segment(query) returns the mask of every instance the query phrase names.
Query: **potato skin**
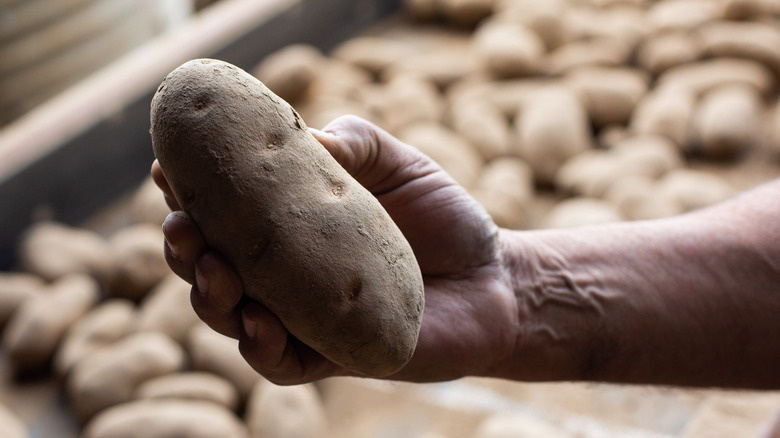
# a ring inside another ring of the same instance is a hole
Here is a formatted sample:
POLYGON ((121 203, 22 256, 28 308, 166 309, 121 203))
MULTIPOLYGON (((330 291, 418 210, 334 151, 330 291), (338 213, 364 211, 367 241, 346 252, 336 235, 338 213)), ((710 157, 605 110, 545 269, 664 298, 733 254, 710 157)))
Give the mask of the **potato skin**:
POLYGON ((388 376, 406 365, 415 348, 424 305, 422 277, 413 252, 399 229, 371 193, 358 184, 330 155, 311 134, 296 111, 245 71, 221 61, 202 59, 187 62, 166 77, 152 101, 151 130, 154 151, 177 199, 201 230, 209 246, 224 255, 239 272, 246 294, 274 312, 293 335, 333 361, 354 371, 374 377, 388 376))

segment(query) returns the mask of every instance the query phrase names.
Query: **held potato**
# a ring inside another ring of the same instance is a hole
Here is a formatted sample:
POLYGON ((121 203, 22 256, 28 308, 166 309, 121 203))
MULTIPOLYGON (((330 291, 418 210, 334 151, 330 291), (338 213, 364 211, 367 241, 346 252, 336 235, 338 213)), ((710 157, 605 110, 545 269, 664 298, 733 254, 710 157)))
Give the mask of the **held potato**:
POLYGON ((177 199, 203 232, 209 246, 223 254, 238 271, 248 296, 263 303, 279 317, 290 333, 336 363, 363 374, 377 377, 395 373, 409 361, 416 345, 424 303, 421 273, 409 244, 382 206, 334 160, 310 133, 297 112, 256 79, 235 66, 216 60, 201 59, 187 62, 166 77, 152 101, 151 130, 154 151, 177 199))

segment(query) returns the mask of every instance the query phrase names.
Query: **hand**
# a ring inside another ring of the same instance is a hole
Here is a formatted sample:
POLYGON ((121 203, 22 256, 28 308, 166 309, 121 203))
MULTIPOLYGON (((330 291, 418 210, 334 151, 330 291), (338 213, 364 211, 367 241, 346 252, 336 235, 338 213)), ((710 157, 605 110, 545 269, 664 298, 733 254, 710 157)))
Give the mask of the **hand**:
MULTIPOLYGON (((376 196, 411 244, 423 274, 426 304, 417 347, 409 365, 390 378, 414 381, 441 381, 472 375, 490 375, 512 352, 518 334, 517 307, 509 271, 504 260, 499 230, 482 207, 434 162, 415 148, 405 144, 379 128, 357 117, 347 116, 336 120, 320 131, 312 130, 312 134, 353 177, 376 196)), ((277 384, 298 384, 336 375, 353 375, 350 371, 331 362, 290 335, 277 317, 260 304, 243 296, 240 277, 223 257, 208 249, 204 238, 186 213, 175 210, 164 222, 166 260, 174 272, 193 285, 191 301, 199 317, 216 331, 239 340, 239 348, 244 358, 262 375, 277 384)), ((180 210, 159 165, 156 161, 152 167, 152 174, 172 209, 180 210)))

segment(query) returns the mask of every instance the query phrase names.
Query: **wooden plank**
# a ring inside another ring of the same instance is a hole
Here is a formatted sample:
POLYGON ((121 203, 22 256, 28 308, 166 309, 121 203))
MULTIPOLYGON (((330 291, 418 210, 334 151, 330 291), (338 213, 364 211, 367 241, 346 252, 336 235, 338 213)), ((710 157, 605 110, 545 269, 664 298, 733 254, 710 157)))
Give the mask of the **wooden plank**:
POLYGON ((76 224, 141 181, 146 176, 153 157, 149 135, 149 104, 155 89, 165 75, 183 62, 196 57, 213 57, 233 63, 243 68, 250 68, 265 55, 285 45, 298 42, 311 43, 325 50, 398 9, 401 0, 380 0, 369 2, 355 2, 351 0, 224 0, 204 10, 185 25, 146 44, 24 116, 0 132, 0 269, 9 269, 15 261, 15 247, 19 234, 34 220, 43 217, 76 224))

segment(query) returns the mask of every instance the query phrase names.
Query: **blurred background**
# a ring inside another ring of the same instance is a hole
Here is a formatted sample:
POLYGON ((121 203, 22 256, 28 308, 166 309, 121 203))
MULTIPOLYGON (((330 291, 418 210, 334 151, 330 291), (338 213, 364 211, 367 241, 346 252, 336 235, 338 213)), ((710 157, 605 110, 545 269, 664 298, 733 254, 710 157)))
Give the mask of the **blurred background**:
POLYGON ((780 395, 776 393, 569 383, 533 384, 472 378, 438 384, 420 385, 340 378, 294 388, 278 388, 258 377, 240 358, 234 341, 205 329, 189 307, 187 285, 171 275, 162 257, 160 224, 169 210, 147 173, 153 157, 148 132, 150 98, 165 74, 190 58, 215 57, 245 68, 293 105, 311 127, 320 128, 342 114, 363 116, 434 158, 486 208, 499 226, 515 229, 556 228, 667 217, 712 205, 780 176, 780 0, 259 0, 0 0, 0 268, 0 437, 117 436, 106 424, 135 423, 141 436, 366 437, 458 438, 551 437, 780 438, 780 395))

